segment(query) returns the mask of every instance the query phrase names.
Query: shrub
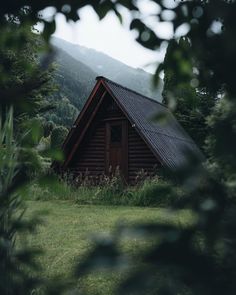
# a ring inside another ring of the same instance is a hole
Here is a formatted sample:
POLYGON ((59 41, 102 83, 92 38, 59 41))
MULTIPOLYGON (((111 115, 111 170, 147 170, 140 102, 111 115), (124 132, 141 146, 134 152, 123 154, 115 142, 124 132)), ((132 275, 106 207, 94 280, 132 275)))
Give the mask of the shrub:
POLYGON ((171 183, 160 179, 156 177, 154 178, 145 180, 142 184, 129 191, 130 198, 133 205, 140 206, 156 206, 160 207, 171 206, 178 206, 178 204, 184 196, 182 191, 175 186, 171 183))

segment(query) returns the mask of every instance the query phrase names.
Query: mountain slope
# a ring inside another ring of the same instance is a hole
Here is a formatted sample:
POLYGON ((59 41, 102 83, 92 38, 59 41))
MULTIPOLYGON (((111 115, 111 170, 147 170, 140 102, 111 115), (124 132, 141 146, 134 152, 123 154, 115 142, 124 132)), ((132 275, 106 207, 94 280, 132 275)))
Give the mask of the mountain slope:
POLYGON ((51 121, 57 125, 62 125, 68 128, 70 128, 73 123, 79 112, 82 108, 94 85, 97 74, 88 67, 81 62, 77 61, 61 49, 55 47, 56 53, 54 61, 55 69, 53 73, 53 78, 56 85, 57 89, 52 96, 46 98, 54 107, 54 109, 44 115, 46 119, 51 121))
POLYGON ((96 82, 95 78, 100 75, 105 76, 129 88, 139 92, 145 95, 161 101, 160 89, 154 92, 151 90, 150 83, 152 77, 153 76, 140 69, 134 69, 104 54, 78 45, 74 45, 65 41, 53 37, 52 43, 56 53, 54 62, 55 66, 55 70, 53 74, 53 78, 58 88, 56 92, 52 96, 47 98, 48 101, 54 105, 54 109, 44 116, 48 119, 52 121, 57 125, 62 125, 70 128, 93 88, 96 82))
POLYGON ((87 66, 81 62, 73 58, 64 51, 56 47, 56 58, 55 56, 56 70, 54 76, 55 81, 59 86, 60 95, 66 96, 74 106, 80 110, 95 84, 95 79, 98 74, 93 71, 87 66))
POLYGON ((105 54, 92 49, 87 48, 79 45, 70 43, 58 38, 52 37, 51 43, 55 46, 63 50, 68 54, 78 61, 81 62, 87 66, 93 71, 100 75, 104 76, 114 81, 132 89, 145 95, 153 98, 161 102, 161 97, 162 85, 157 89, 153 91, 151 81, 153 76, 141 69, 135 69, 124 64, 110 57, 105 54))

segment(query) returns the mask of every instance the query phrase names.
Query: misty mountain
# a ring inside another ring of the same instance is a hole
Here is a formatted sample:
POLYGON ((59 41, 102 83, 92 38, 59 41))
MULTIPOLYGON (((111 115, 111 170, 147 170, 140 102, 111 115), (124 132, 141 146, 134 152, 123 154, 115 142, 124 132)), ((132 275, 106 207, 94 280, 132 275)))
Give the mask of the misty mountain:
MULTIPOLYGON (((91 71, 96 73, 96 76, 104 76, 134 90, 159 101, 161 101, 161 97, 162 85, 157 89, 153 90, 151 80, 152 82, 152 75, 148 73, 141 69, 136 69, 126 65, 121 62, 116 60, 105 54, 92 49, 87 48, 79 45, 70 43, 59 38, 53 37, 50 42, 55 46, 61 49, 76 60, 81 64, 85 65, 91 69, 91 71)), ((61 57, 59 63, 62 61, 61 57)))
POLYGON ((54 60, 54 70, 52 76, 55 85, 57 89, 52 95, 46 98, 55 108, 44 115, 46 119, 52 121, 57 125, 62 125, 70 128, 83 106, 91 91, 94 86, 95 80, 97 74, 90 69, 89 67, 73 58, 64 51, 56 47, 55 48, 56 54, 54 60))
POLYGON ((47 98, 50 103, 54 105, 54 109, 44 116, 48 119, 52 121, 57 125, 62 125, 70 128, 92 90, 96 82, 96 76, 104 76, 119 83, 154 99, 161 100, 161 89, 154 91, 151 88, 151 81, 152 75, 140 69, 135 69, 124 64, 100 52, 67 42, 57 38, 53 38, 52 43, 56 53, 54 61, 55 67, 53 74, 53 78, 58 89, 52 96, 47 98))
POLYGON ((55 62, 55 69, 54 78, 59 88, 59 92, 58 95, 67 97, 72 104, 80 111, 84 103, 91 91, 94 86, 97 74, 85 64, 73 58, 64 51, 60 49, 55 47, 56 51, 55 62))

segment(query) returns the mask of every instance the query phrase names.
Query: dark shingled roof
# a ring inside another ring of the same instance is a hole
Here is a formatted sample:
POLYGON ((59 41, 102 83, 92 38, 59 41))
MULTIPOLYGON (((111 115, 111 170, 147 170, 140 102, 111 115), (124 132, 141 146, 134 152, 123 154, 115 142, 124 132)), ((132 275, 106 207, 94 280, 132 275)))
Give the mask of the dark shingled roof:
POLYGON ((188 159, 187 155, 191 153, 203 160, 203 156, 200 150, 178 122, 168 108, 162 104, 156 101, 120 85, 104 77, 97 77, 98 80, 102 79, 105 84, 108 88, 118 104, 127 116, 131 123, 150 147, 156 156, 161 160, 162 164, 168 167, 172 170, 175 170, 185 164, 188 159), (159 116, 167 119, 164 120, 153 120, 154 118, 159 116))

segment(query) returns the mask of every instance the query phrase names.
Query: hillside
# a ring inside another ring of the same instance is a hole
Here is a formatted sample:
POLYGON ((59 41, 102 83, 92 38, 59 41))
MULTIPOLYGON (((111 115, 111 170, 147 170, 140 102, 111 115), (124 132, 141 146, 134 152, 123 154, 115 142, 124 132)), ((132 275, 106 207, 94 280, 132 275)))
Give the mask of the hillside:
POLYGON ((94 85, 97 74, 93 71, 86 65, 79 61, 73 58, 64 51, 56 47, 56 57, 55 61, 56 63, 55 80, 59 86, 60 93, 68 97, 70 101, 74 106, 80 110, 91 91, 94 85))
POLYGON ((54 64, 55 69, 53 73, 53 78, 57 87, 57 91, 52 96, 47 98, 50 103, 54 105, 54 109, 46 114, 45 115, 46 119, 53 121, 57 125, 62 125, 70 128, 82 107, 84 103, 91 91, 94 85, 97 74, 84 64, 76 60, 69 55, 64 51, 60 49, 55 47, 56 53, 54 64))
POLYGON ((57 125, 62 125, 68 128, 70 128, 89 95, 96 82, 95 78, 100 75, 104 76, 145 95, 161 101, 161 90, 152 91, 151 82, 152 75, 140 69, 135 69, 128 66, 100 52, 77 45, 72 44, 63 40, 57 38, 53 38, 52 43, 56 53, 54 62, 55 66, 55 70, 53 74, 54 81, 57 86, 57 90, 51 97, 47 98, 54 106, 55 108, 44 116, 49 120, 53 121, 57 125))
POLYGON ((78 61, 89 67, 93 71, 99 76, 104 76, 114 81, 152 98, 161 101, 161 97, 162 85, 158 89, 154 90, 152 88, 152 75, 148 73, 141 69, 136 69, 126 65, 117 60, 116 60, 105 54, 92 49, 87 48, 79 45, 70 43, 58 38, 53 37, 50 42, 55 46, 63 50, 68 54, 78 61))

